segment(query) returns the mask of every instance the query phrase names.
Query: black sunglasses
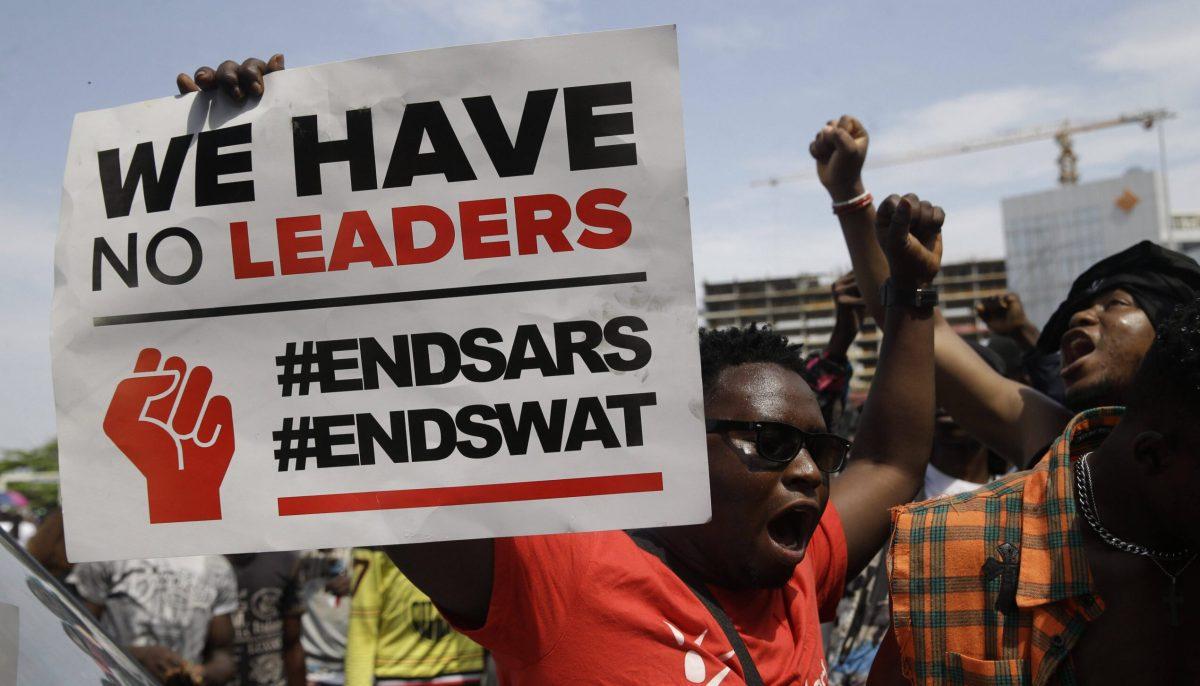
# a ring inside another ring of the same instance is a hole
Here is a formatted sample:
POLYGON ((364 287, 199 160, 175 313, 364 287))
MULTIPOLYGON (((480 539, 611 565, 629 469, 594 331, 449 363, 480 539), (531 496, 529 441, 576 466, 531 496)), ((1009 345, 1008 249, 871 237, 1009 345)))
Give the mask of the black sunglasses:
POLYGON ((761 457, 773 463, 788 464, 803 450, 807 450, 819 470, 828 473, 838 473, 845 465, 851 443, 839 436, 827 433, 810 433, 784 423, 770 422, 725 420, 709 420, 705 422, 707 433, 721 433, 731 430, 754 431, 756 451, 761 457))

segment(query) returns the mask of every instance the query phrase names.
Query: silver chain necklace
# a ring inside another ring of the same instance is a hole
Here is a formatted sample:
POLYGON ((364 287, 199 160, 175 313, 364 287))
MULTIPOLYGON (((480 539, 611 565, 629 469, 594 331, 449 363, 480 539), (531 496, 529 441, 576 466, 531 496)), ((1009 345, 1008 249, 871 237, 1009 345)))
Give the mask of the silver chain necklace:
POLYGON ((1110 532, 1100 523, 1096 508, 1090 469, 1087 461, 1092 453, 1087 453, 1074 464, 1076 498, 1085 519, 1094 531, 1109 545, 1121 551, 1149 558, 1170 580, 1170 588, 1162 598, 1169 610, 1169 625, 1176 627, 1180 626, 1179 611, 1184 599, 1177 590, 1177 578, 1195 561, 1200 554, 1189 549, 1167 552, 1159 551, 1121 539, 1110 532), (1177 561, 1188 558, 1173 574, 1159 560, 1177 561))
POLYGON ((1159 560, 1176 561, 1195 556, 1197 554, 1189 549, 1168 552, 1156 550, 1124 540, 1114 535, 1102 525, 1099 519, 1093 492, 1092 478, 1088 459, 1092 453, 1089 452, 1075 462, 1074 467, 1077 500, 1086 520, 1093 530, 1109 545, 1124 552, 1159 560))

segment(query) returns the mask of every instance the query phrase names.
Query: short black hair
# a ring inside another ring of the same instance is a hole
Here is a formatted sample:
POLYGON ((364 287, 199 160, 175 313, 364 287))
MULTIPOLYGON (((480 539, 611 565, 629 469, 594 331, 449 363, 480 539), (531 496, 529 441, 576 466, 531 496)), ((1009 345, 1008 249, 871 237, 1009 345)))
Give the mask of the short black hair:
POLYGON ((1140 412, 1160 412, 1181 413, 1194 419, 1196 409, 1200 408, 1200 298, 1178 306, 1156 328, 1156 337, 1135 377, 1130 409, 1140 412))
POLYGON ((727 368, 749 363, 768 363, 777 364, 805 378, 805 361, 802 354, 802 344, 791 344, 786 337, 776 332, 768 325, 752 324, 745 328, 731 327, 710 330, 700 329, 700 347, 702 382, 705 397, 711 392, 720 373, 727 368))

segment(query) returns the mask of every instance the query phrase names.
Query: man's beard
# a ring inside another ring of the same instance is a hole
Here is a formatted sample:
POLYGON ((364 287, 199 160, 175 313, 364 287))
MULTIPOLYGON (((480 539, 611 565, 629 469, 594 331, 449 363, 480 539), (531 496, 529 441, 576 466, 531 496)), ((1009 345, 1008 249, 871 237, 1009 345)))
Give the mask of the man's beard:
POLYGON ((1123 395, 1111 380, 1104 378, 1085 387, 1077 386, 1067 389, 1065 397, 1065 401, 1068 408, 1075 412, 1081 412, 1098 407, 1122 404, 1123 395))

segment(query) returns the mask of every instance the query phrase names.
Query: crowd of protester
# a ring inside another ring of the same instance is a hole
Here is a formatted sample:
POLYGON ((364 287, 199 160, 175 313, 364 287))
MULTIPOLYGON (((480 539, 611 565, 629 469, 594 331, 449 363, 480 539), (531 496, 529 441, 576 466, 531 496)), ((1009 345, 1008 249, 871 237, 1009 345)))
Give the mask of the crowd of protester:
MULTIPOLYGON (((1200 636, 1200 566, 1191 566, 1200 548, 1200 365, 1200 265, 1186 256, 1146 241, 1107 257, 1080 274, 1059 308, 1042 327, 1028 320, 1016 292, 984 300, 976 311, 990 332, 984 344, 964 340, 942 318, 934 299, 946 218, 941 208, 912 194, 875 201, 861 179, 869 138, 860 122, 846 115, 821 127, 809 147, 855 269, 832 284, 837 319, 827 347, 806 352, 764 326, 701 331, 700 346, 713 515, 708 524, 626 532, 599 532, 349 549, 69 564, 62 551, 62 516, 52 515, 28 541, 29 551, 78 595, 116 641, 165 683, 341 686, 496 683, 521 684, 613 683, 840 684, 1200 683, 1200 658, 1190 648, 1200 636), (883 335, 876 376, 862 406, 849 404, 849 349, 867 316, 883 335)), ((238 100, 263 91, 265 74, 283 67, 278 56, 180 75, 180 91, 221 89, 238 100)))
POLYGON ((429 683, 467 686, 497 682, 485 680, 485 652, 480 646, 452 629, 426 596, 408 582, 382 551, 367 549, 328 549, 297 552, 258 553, 69 564, 66 559, 61 511, 55 510, 45 517, 25 547, 99 621, 102 629, 161 682, 173 686, 410 686, 429 683))

